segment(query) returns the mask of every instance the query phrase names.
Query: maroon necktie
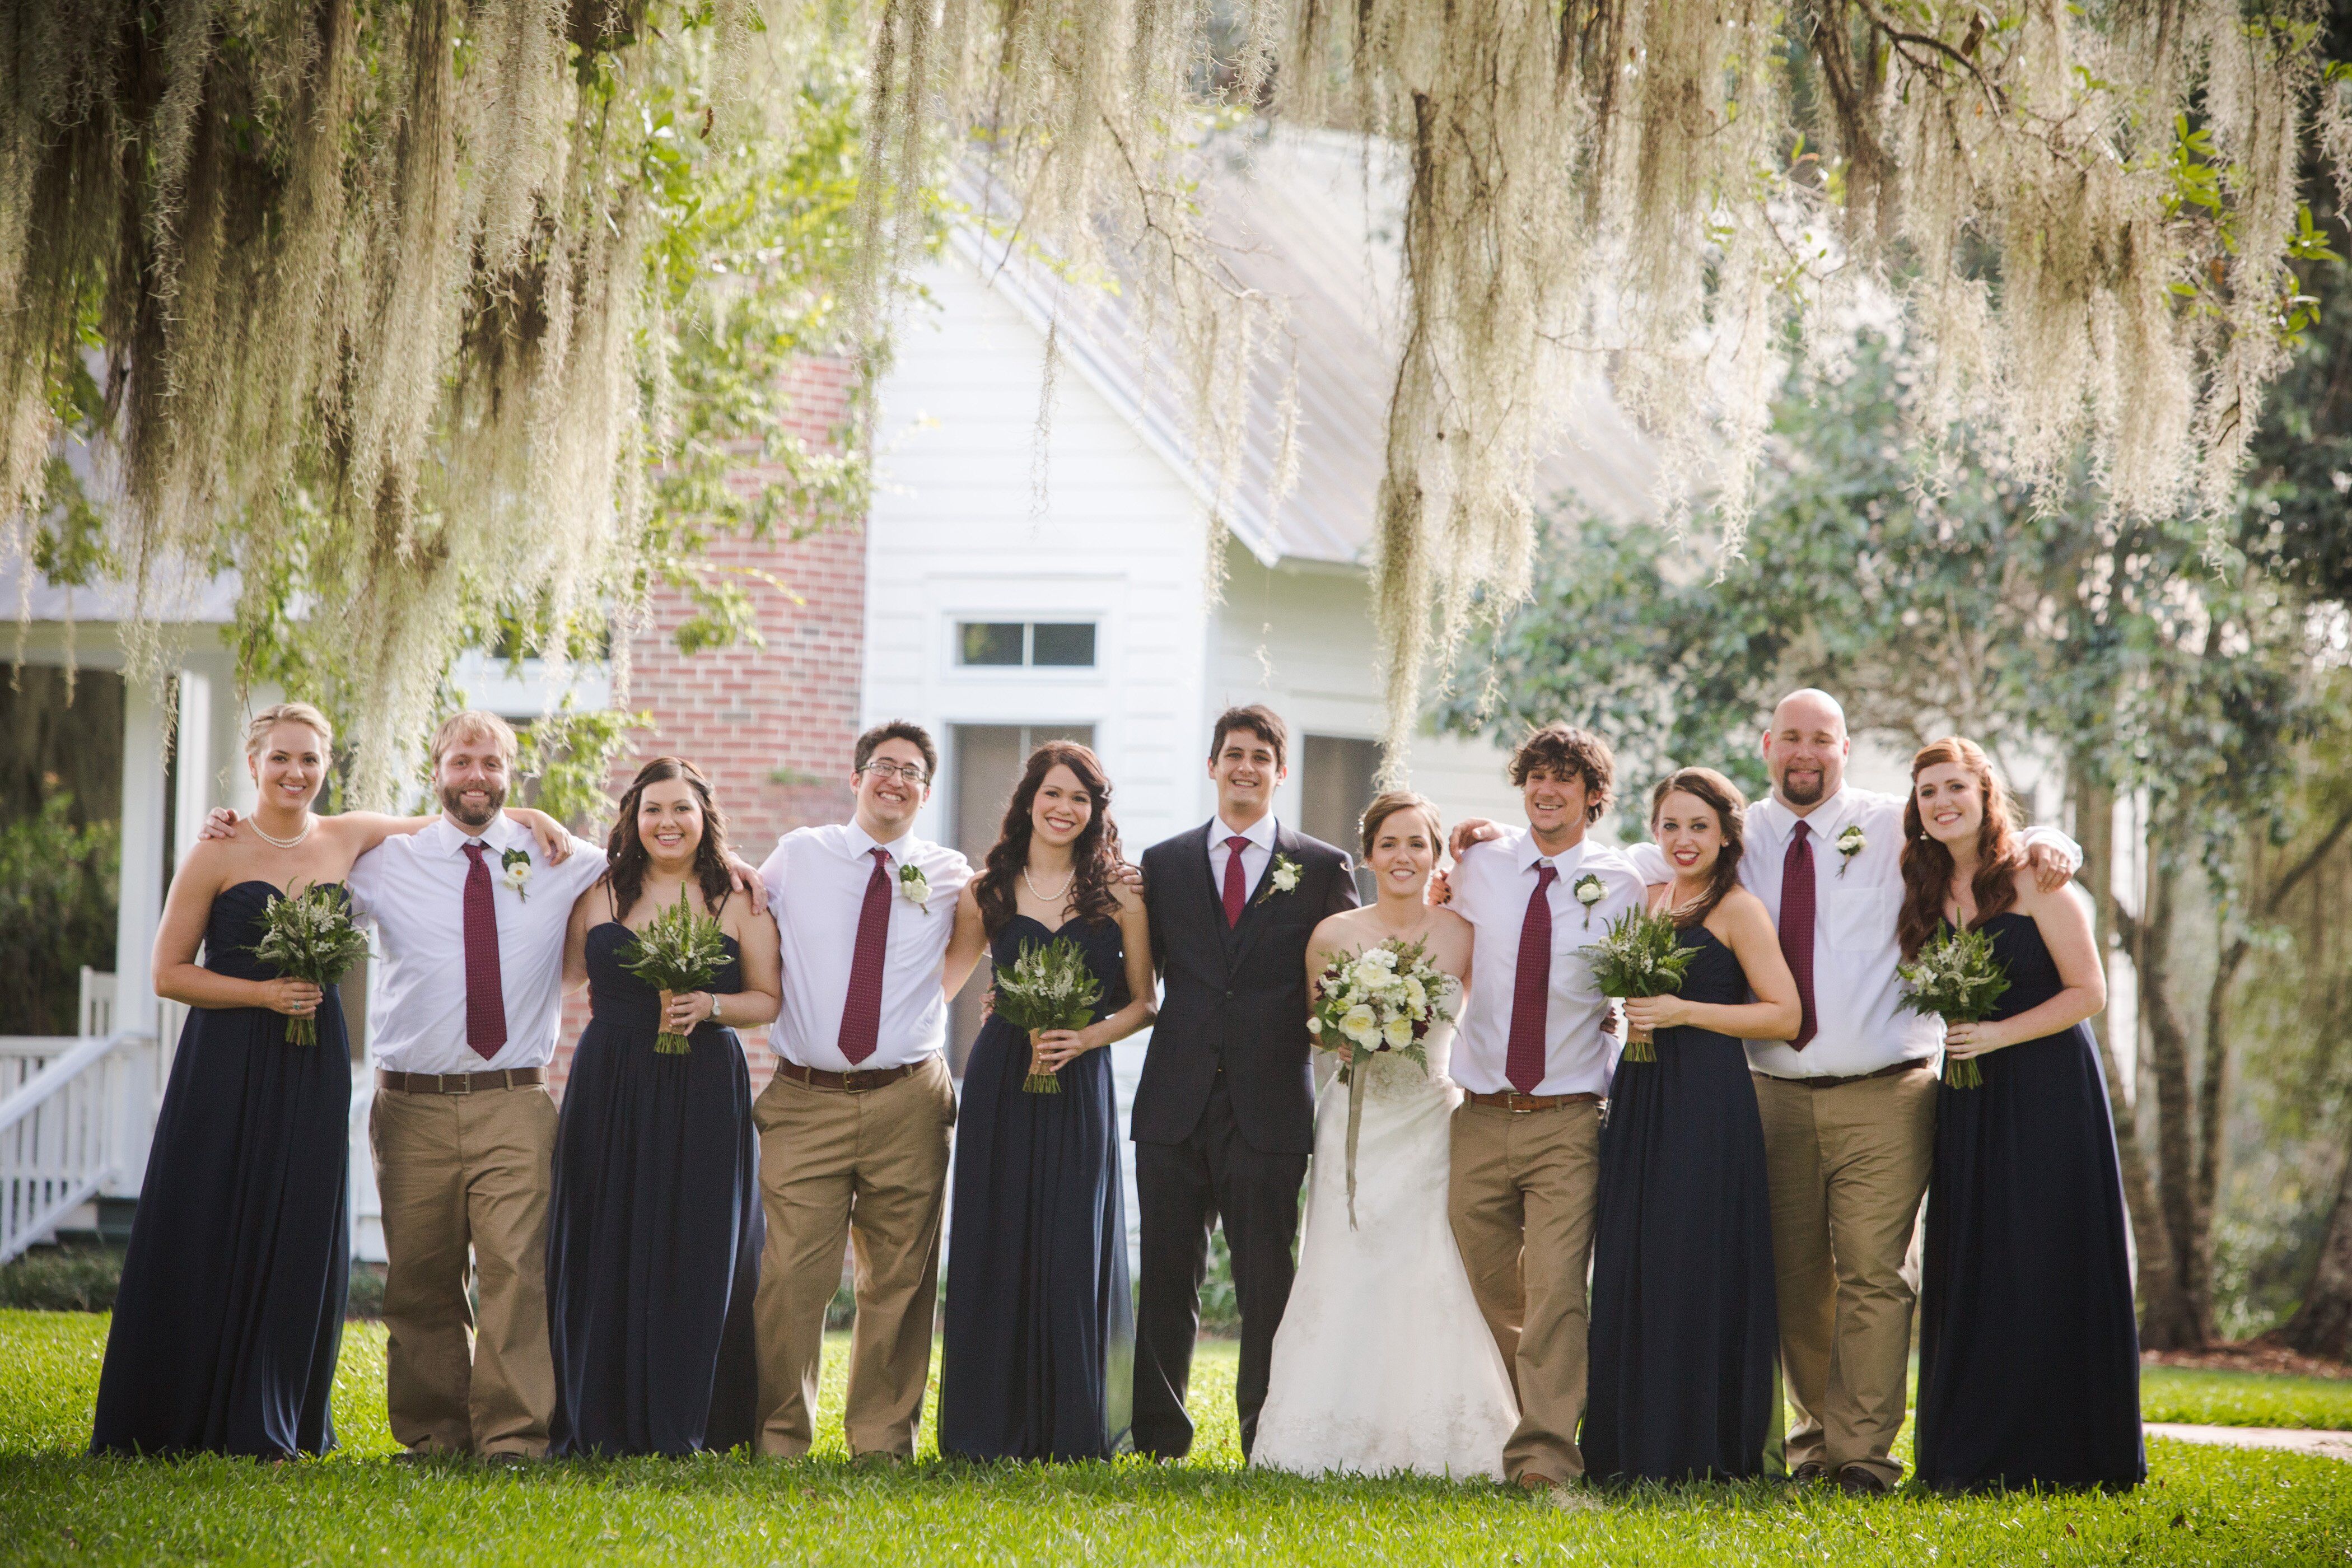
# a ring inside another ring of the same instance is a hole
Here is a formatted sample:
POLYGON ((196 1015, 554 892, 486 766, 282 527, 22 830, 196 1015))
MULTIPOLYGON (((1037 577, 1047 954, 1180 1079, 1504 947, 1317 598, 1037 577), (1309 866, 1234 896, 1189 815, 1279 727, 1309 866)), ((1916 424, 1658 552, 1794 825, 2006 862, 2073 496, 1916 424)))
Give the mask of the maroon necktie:
POLYGON ((463 849, 470 862, 463 892, 463 942, 465 957, 467 1037, 468 1047, 486 1060, 495 1056, 507 1041, 507 1019, 504 1007, 492 879, 486 864, 486 846, 478 841, 467 843, 463 849))
POLYGON ((1556 868, 1547 861, 1537 865, 1538 881, 1526 910, 1517 960, 1514 994, 1505 1075, 1520 1094, 1531 1094, 1545 1077, 1546 1038, 1552 941, 1552 921, 1547 890, 1559 875, 1556 868))
POLYGON ((877 847, 869 851, 875 863, 864 894, 846 998, 837 1042, 840 1052, 853 1065, 864 1062, 877 1048, 892 889, 887 850, 877 847))
POLYGON ((1232 836, 1223 840, 1229 851, 1223 884, 1223 903, 1224 915, 1229 928, 1236 925, 1245 907, 1246 896, 1243 852, 1249 841, 1242 836, 1232 836))
POLYGON ((1797 820, 1784 858, 1778 931, 1780 943, 1797 986, 1801 1010, 1800 1028, 1790 1046, 1800 1051, 1815 1037, 1817 1026, 1813 984, 1813 962, 1816 912, 1816 880, 1807 821, 1797 820))

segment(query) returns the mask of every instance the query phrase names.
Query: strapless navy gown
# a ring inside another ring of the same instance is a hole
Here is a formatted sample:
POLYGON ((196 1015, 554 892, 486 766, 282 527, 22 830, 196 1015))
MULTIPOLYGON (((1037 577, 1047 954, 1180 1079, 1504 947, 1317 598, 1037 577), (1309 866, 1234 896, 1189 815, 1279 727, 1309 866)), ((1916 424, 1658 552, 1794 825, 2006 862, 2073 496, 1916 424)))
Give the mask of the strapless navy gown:
MULTIPOLYGON (((335 1446, 330 1406, 349 1283, 347 1193, 352 1065, 339 996, 329 988, 316 1015, 317 1045, 289 1045, 286 1016, 265 1008, 189 1009, 173 1062, 129 1242, 100 1382, 91 1447, 94 1453, 167 1455, 205 1451, 268 1458, 321 1453, 335 1446)), ((222 889, 209 912, 203 963, 215 973, 247 980, 276 978, 251 956, 276 887, 257 879, 222 889)))
MULTIPOLYGON (((1777 1301, 1763 1136, 1745 1047, 1733 1037, 1687 1026, 1658 1031, 1653 1062, 1620 1061, 1601 1136, 1591 1293, 1588 1405, 1580 1439, 1588 1474, 1597 1479, 1667 1480, 1748 1479, 1764 1471, 1768 1441, 1777 1435, 1777 1301)), ((1682 946, 1696 949, 1679 994, 1693 1002, 1737 1005, 1748 1000, 1748 984, 1734 953, 1703 926, 1683 931, 1682 946)))
MULTIPOLYGON (((1940 1087, 1925 1242, 1916 1456, 1920 1479, 1937 1489, 2133 1487, 2147 1478, 2138 1394, 2139 1356, 2118 1163, 2101 1064, 2089 1028, 2083 1025, 1979 1057, 1979 1088, 1940 1087)), ((1982 923, 2011 981, 1996 1016, 2011 1017, 2048 1000, 2064 984, 2032 919, 2011 910, 1982 923)))
MULTIPOLYGON (((557 1394, 549 1455, 681 1455, 751 1444, 756 1437, 757 1373, 753 1310, 764 1232, 748 1067, 736 1032, 707 1022, 694 1031, 688 1054, 656 1054, 660 994, 622 966, 634 953, 635 935, 616 921, 596 924, 585 939, 593 1015, 575 1048, 562 1109, 550 1205, 547 1298, 557 1394)), ((731 956, 709 989, 722 995, 741 990, 740 961, 731 956)))
MULTIPOLYGON (((1108 1049, 1090 1050, 1061 1069, 1058 1095, 1024 1091, 1031 1054, 1026 1035, 992 1016, 977 1037, 966 1068, 955 1148, 940 1408, 940 1452, 967 1458, 1068 1460, 1105 1458, 1129 1447, 1133 1325, 1112 1066, 1108 1049)), ((1097 1020, 1127 1005, 1122 934, 1115 921, 1072 921, 1059 933, 1076 942, 1103 988, 1097 1020)), ((1039 944, 1055 934, 1030 917, 1017 915, 992 939, 992 956, 1000 967, 1015 963, 1023 943, 1039 944)))

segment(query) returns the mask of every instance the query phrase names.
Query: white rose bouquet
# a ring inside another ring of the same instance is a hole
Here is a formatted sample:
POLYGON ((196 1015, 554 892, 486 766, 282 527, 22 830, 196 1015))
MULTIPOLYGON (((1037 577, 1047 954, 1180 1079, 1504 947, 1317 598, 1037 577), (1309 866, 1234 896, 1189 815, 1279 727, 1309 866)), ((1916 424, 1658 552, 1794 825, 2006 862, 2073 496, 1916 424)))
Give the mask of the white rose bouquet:
POLYGON ((1380 1054, 1394 1052, 1428 1068, 1424 1041, 1432 1026, 1450 1019, 1454 977, 1429 962, 1423 943, 1391 939, 1354 954, 1342 954, 1328 963, 1318 982, 1307 1025, 1318 1046, 1344 1055, 1339 1078, 1351 1089, 1346 1146, 1346 1176, 1351 1229, 1354 1225, 1355 1171, 1362 1100, 1355 1089, 1356 1068, 1380 1054))

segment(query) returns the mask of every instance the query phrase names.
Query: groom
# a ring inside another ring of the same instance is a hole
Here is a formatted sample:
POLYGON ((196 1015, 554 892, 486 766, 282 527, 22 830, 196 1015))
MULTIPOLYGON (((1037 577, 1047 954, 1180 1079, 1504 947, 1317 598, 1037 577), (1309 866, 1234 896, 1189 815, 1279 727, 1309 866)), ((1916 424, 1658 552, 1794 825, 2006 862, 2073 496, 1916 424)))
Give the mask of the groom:
POLYGON ((1272 794, 1286 774, 1287 727, 1266 707, 1231 708, 1216 721, 1207 767, 1218 798, 1214 819, 1147 849, 1142 861, 1155 958, 1164 995, 1133 1103, 1132 1125, 1141 1227, 1132 1428, 1138 1451, 1163 1460, 1186 1456, 1195 1430, 1184 1408, 1213 1222, 1223 1220, 1244 1327, 1236 1394, 1244 1458, 1250 1454, 1267 1387, 1272 1342, 1290 1291, 1299 1193, 1313 1144, 1314 1103, 1304 965, 1307 939, 1322 918, 1360 903, 1347 853, 1276 823, 1272 794))
POLYGON ((1474 925, 1472 989, 1454 1045, 1450 1074, 1465 1093, 1452 1120, 1449 1216, 1475 1297, 1514 1382, 1522 1412, 1502 1456, 1507 1479, 1532 1491, 1555 1487, 1584 1473, 1576 1436, 1587 1388, 1588 1268, 1595 1224, 1601 1107, 1610 1075, 1609 1001, 1599 991, 1585 953, 1612 921, 1640 903, 1643 887, 1625 856, 1587 837, 1612 799, 1614 757, 1600 736, 1556 722, 1526 737, 1510 759, 1509 780, 1520 789, 1528 826, 1465 846, 1458 832, 1449 907, 1474 925))

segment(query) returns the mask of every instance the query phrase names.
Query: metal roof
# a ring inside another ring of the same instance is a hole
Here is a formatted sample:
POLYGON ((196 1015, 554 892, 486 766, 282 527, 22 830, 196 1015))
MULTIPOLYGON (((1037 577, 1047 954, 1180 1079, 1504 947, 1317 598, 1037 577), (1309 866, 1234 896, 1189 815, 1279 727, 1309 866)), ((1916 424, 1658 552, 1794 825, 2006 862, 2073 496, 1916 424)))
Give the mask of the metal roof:
MULTIPOLYGON (((1213 135, 1202 148, 1208 174, 1200 191, 1206 228, 1237 282, 1281 303, 1283 340, 1252 364, 1235 480, 1221 500, 1228 525, 1258 558, 1357 564, 1368 559, 1383 460, 1388 401, 1396 372, 1402 178, 1386 145, 1345 133, 1262 129, 1213 135), (1297 379, 1296 483, 1277 496, 1284 399, 1295 362, 1297 379)), ((1163 332, 1153 331, 1131 271, 1101 291, 1066 281, 1040 259, 1002 237, 1010 216, 976 173, 959 184, 958 194, 976 216, 951 231, 951 247, 1041 332, 1054 329, 1057 352, 1100 392, 1211 508, 1221 505, 1215 452, 1195 436, 1189 384, 1163 332)), ((1653 451, 1596 379, 1575 393, 1558 450, 1538 468, 1535 489, 1539 503, 1567 492, 1602 514, 1628 521, 1651 514, 1657 464, 1653 451)))

